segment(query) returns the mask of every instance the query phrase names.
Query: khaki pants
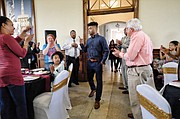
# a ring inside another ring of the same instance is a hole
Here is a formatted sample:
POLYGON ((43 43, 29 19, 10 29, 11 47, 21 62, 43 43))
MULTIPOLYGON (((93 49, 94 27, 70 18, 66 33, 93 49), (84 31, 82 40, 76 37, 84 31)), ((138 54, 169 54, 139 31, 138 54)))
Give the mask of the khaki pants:
POLYGON ((149 65, 147 66, 140 67, 128 68, 127 75, 128 73, 128 83, 130 103, 132 112, 135 119, 142 119, 142 115, 140 107, 139 99, 138 99, 136 90, 136 86, 142 84, 146 84, 144 83, 148 84, 154 88, 155 88, 153 76, 153 72, 151 66, 149 65))
POLYGON ((124 87, 124 88, 128 89, 128 82, 127 69, 126 61, 123 59, 122 60, 121 69, 122 75, 122 79, 124 87))

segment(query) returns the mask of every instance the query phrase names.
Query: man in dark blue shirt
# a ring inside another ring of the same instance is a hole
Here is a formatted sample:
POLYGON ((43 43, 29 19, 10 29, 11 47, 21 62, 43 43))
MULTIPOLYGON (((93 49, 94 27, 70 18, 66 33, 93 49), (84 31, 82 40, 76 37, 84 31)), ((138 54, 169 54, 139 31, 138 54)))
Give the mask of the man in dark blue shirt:
POLYGON ((109 54, 109 49, 106 40, 103 36, 101 36, 97 33, 98 23, 96 22, 90 22, 88 25, 88 30, 91 37, 87 40, 87 42, 85 46, 83 45, 83 41, 81 38, 81 47, 84 52, 87 52, 87 60, 88 58, 87 65, 87 75, 89 83, 91 90, 89 97, 93 97, 95 92, 96 92, 96 95, 94 108, 97 109, 100 107, 100 103, 102 92, 102 64, 105 64, 105 62, 109 54), (97 87, 96 88, 93 79, 95 72, 96 74, 97 87))

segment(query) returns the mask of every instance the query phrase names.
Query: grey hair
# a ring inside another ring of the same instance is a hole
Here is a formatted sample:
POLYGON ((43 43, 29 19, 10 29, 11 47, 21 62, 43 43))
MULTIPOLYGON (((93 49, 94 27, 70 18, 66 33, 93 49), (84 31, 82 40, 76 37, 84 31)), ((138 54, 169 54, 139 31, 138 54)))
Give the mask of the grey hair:
POLYGON ((128 28, 132 28, 136 31, 138 31, 142 29, 141 21, 139 19, 135 18, 134 18, 130 20, 126 23, 127 27, 128 28))

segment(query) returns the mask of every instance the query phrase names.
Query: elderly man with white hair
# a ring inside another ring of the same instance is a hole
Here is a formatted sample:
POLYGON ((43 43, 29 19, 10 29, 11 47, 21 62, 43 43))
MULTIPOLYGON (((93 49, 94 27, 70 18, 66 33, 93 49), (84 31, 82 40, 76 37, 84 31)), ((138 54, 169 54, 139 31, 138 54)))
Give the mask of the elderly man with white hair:
POLYGON ((127 75, 128 75, 129 96, 130 100, 131 108, 133 115, 132 114, 128 114, 128 117, 138 119, 142 119, 142 115, 139 102, 137 95, 136 88, 137 85, 143 84, 145 83, 150 85, 155 88, 153 77, 153 73, 152 69, 150 65, 152 63, 153 57, 153 53, 152 55, 153 49, 152 42, 147 34, 142 31, 142 26, 140 20, 136 18, 129 20, 126 27, 127 27, 126 31, 128 36, 130 37, 130 43, 129 48, 128 48, 126 53, 121 52, 117 50, 114 51, 113 54, 126 60, 126 63, 128 67, 127 75))

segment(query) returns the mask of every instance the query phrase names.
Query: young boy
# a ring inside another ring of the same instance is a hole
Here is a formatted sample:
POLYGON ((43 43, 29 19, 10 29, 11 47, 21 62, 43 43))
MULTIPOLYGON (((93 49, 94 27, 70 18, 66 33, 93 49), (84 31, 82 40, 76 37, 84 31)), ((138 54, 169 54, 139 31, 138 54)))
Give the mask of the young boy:
MULTIPOLYGON (((174 61, 178 59, 173 58, 173 57, 170 56, 168 54, 165 54, 163 53, 163 50, 164 49, 162 45, 160 49, 160 58, 162 60, 165 59, 165 62, 171 62, 171 61, 174 61), (163 54, 164 54, 164 55, 163 54)), ((177 52, 176 50, 178 45, 178 41, 172 41, 169 43, 169 52, 171 55, 176 55, 176 53, 177 52)))

